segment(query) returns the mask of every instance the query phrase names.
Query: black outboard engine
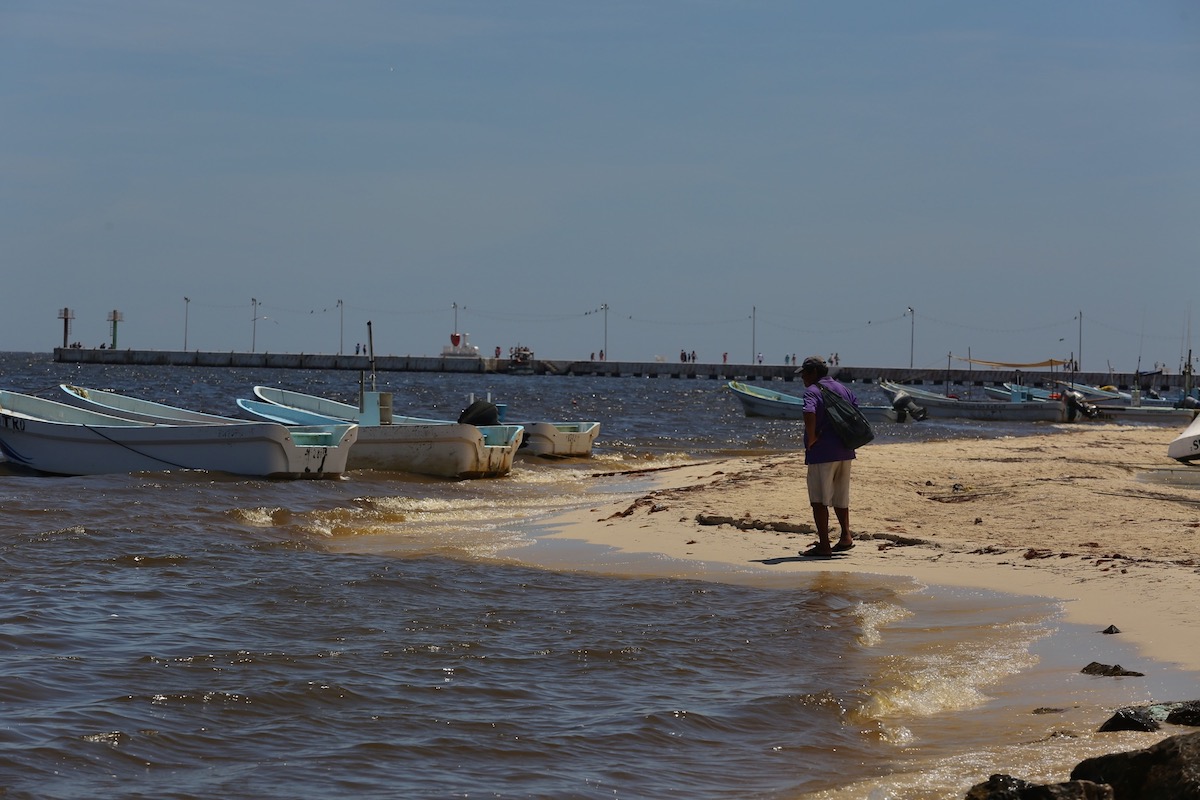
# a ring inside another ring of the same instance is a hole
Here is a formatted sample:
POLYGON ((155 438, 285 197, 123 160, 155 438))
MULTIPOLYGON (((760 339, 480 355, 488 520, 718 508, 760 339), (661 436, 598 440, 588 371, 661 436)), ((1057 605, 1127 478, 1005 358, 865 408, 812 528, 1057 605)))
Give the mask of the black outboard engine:
POLYGON ((485 400, 475 400, 459 415, 458 422, 478 426, 490 426, 499 425, 499 410, 496 405, 485 400))
POLYGON ((1081 414, 1090 419, 1094 418, 1099 414, 1099 410, 1097 406, 1086 401, 1081 393, 1075 390, 1065 390, 1062 396, 1067 408, 1067 421, 1072 422, 1081 414))
POLYGON ((897 391, 893 398, 892 406, 896 414, 896 418, 898 422, 904 422, 909 416, 915 421, 921 421, 927 419, 927 412, 925 408, 917 404, 915 400, 909 395, 902 391, 897 391))

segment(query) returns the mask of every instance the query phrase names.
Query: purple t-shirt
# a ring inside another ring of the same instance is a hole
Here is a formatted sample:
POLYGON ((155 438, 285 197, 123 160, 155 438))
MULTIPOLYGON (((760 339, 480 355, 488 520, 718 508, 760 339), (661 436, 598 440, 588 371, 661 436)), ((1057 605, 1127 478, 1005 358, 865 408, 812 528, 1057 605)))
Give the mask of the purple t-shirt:
POLYGON ((805 447, 805 464, 812 464, 855 459, 855 451, 844 446, 829 422, 820 385, 843 396, 857 407, 858 403, 856 396, 849 388, 832 378, 827 376, 820 379, 819 383, 806 387, 803 397, 804 401, 804 412, 815 412, 818 440, 812 447, 805 447))

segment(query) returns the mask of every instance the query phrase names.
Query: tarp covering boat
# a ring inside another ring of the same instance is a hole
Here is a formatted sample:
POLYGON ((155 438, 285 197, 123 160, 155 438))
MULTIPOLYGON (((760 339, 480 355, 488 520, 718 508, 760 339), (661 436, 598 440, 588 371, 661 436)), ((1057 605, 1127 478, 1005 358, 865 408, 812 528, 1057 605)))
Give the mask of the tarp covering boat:
POLYGON ((1032 369, 1033 368, 1049 368, 1065 366, 1072 362, 1056 359, 1049 359, 1038 362, 1022 363, 1002 362, 978 359, 968 357, 954 356, 955 359, 973 364, 982 365, 995 368, 1032 369))

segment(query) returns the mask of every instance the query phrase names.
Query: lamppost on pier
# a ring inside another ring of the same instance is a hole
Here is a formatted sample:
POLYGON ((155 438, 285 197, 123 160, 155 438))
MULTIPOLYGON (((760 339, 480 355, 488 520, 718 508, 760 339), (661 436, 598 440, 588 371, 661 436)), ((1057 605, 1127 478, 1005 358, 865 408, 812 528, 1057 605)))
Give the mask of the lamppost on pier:
POLYGON ((338 299, 337 304, 340 313, 339 332, 339 347, 338 354, 339 356, 343 354, 344 339, 344 305, 342 299, 338 299))
POLYGON ((602 360, 607 360, 609 353, 607 343, 607 314, 609 307, 607 303, 603 303, 600 308, 604 313, 603 338, 603 343, 602 360))
POLYGON ((915 331, 915 310, 909 305, 906 312, 910 317, 910 370, 914 365, 914 357, 915 331))
POLYGON ((1078 314, 1079 330, 1078 353, 1078 357, 1074 359, 1075 363, 1071 366, 1075 366, 1075 371, 1082 371, 1082 328, 1083 314, 1081 309, 1078 314))
POLYGON ((257 308, 261 305, 256 298, 252 298, 252 347, 251 351, 252 353, 256 352, 256 326, 258 317, 257 314, 257 308))
POLYGON ((185 324, 184 329, 183 350, 186 352, 188 348, 188 323, 190 303, 190 298, 186 296, 184 297, 185 303, 185 324))
POLYGON ((755 356, 757 352, 756 343, 756 306, 752 306, 752 349, 751 358, 749 363, 752 364, 756 363, 755 356))

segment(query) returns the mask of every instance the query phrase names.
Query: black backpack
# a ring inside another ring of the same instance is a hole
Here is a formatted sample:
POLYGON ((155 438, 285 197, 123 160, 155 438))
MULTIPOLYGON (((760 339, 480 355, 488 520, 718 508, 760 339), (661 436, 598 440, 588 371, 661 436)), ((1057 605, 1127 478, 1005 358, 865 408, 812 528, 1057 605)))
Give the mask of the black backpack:
POLYGON ((874 433, 869 422, 858 408, 841 395, 830 390, 825 386, 818 384, 821 390, 827 415, 831 425, 844 446, 850 449, 856 449, 874 440, 874 433))

